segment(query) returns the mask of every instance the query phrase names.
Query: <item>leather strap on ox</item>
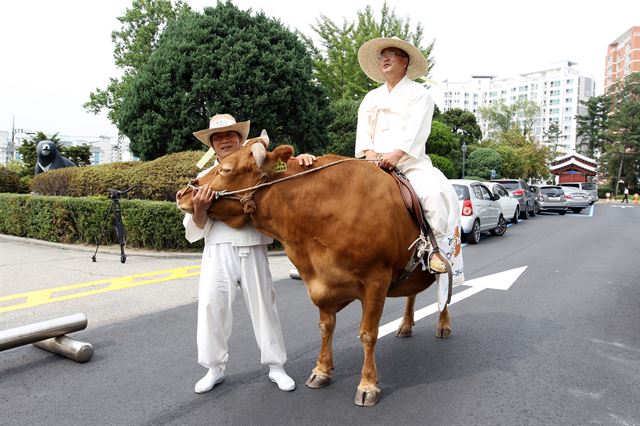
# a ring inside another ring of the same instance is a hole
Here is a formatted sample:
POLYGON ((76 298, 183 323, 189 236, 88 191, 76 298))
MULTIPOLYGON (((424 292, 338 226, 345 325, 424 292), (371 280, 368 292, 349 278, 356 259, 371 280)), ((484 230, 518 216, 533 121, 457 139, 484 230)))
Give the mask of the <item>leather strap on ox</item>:
MULTIPOLYGON (((421 205, 415 192, 411 184, 404 174, 395 169, 391 173, 398 185, 405 205, 418 225, 420 230, 420 235, 408 249, 414 248, 408 263, 400 275, 393 280, 391 286, 396 285, 407 279, 421 262, 424 266, 424 255, 428 250, 428 245, 430 243, 432 250, 427 262, 427 266, 430 260, 430 256, 436 255, 436 253, 441 256, 438 244, 431 228, 425 220, 421 205), (428 239, 428 244, 426 239, 425 234, 428 239)), ((445 261, 448 277, 448 291, 447 304, 450 304, 452 293, 453 274, 450 262, 445 261)))

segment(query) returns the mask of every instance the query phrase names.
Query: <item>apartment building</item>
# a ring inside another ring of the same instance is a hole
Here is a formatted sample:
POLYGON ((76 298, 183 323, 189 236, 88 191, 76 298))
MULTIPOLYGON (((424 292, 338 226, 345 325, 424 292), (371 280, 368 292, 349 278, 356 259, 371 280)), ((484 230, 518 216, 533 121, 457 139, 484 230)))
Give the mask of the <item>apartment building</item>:
POLYGON ((625 76, 635 72, 640 72, 640 26, 634 26, 621 35, 608 46, 605 64, 605 79, 604 83, 605 93, 608 93, 617 81, 624 80, 625 76))
POLYGON ((474 112, 485 137, 489 135, 489 129, 487 123, 483 121, 479 113, 479 107, 487 107, 500 101, 510 106, 521 99, 529 100, 540 108, 533 127, 533 135, 539 142, 557 146, 558 150, 569 153, 576 150, 577 141, 576 128, 576 116, 586 114, 586 108, 579 103, 595 95, 595 83, 593 78, 582 73, 575 67, 575 62, 563 61, 542 69, 504 78, 493 76, 472 76, 469 81, 459 82, 444 81, 433 89, 434 99, 443 112, 455 107, 474 112), (552 123, 557 123, 562 137, 557 141, 548 141, 545 135, 552 123))

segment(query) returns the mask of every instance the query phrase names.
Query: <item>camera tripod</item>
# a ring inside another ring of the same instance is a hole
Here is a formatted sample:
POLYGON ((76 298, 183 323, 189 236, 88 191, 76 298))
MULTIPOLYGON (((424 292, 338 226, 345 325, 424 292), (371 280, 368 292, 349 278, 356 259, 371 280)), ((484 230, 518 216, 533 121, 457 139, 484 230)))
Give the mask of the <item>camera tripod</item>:
POLYGON ((109 197, 112 201, 105 215, 100 238, 96 240, 97 245, 95 253, 92 257, 92 261, 96 263, 96 255, 102 239, 104 236, 108 221, 109 221, 111 212, 114 212, 114 227, 116 232, 117 240, 120 246, 120 250, 121 254, 120 259, 122 264, 126 262, 126 255, 124 249, 126 242, 126 233, 123 222, 119 200, 121 196, 129 192, 129 191, 135 187, 133 186, 123 191, 114 189, 109 189, 109 197))

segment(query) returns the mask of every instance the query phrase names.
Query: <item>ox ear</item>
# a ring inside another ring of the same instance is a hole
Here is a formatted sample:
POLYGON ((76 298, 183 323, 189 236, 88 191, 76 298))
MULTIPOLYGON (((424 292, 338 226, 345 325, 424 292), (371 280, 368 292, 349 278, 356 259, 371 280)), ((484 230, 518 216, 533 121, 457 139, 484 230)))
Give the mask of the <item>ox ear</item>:
MULTIPOLYGON (((286 163, 292 157, 293 153, 293 147, 286 145, 280 145, 267 155, 267 159, 263 168, 263 172, 270 175, 276 172, 276 166, 278 162, 286 163)), ((286 167, 283 169, 286 170, 286 167)))
POLYGON ((266 129, 264 129, 261 131, 260 138, 263 139, 266 143, 267 148, 268 146, 270 141, 266 129))
POLYGON ((263 164, 265 160, 267 153, 265 146, 261 142, 257 142, 252 145, 251 146, 251 150, 253 157, 256 162, 257 166, 260 168, 263 164))

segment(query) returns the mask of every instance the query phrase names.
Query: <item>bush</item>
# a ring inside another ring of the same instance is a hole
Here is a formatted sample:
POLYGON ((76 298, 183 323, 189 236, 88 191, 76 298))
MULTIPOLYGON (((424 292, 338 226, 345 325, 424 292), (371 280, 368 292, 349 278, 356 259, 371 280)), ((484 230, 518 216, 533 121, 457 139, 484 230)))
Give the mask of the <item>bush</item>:
POLYGON ((458 172, 455 166, 451 160, 447 158, 441 156, 437 154, 428 154, 431 160, 434 167, 438 168, 448 179, 453 179, 458 177, 458 172))
POLYGON ((123 190, 133 187, 126 197, 162 201, 175 201, 175 193, 200 171, 194 164, 203 156, 203 151, 187 151, 165 156, 149 162, 137 162, 115 163, 94 166, 66 168, 51 171, 40 174, 33 179, 30 189, 38 194, 82 197, 108 194, 110 188, 123 190))
POLYGON ((601 198, 606 198, 606 193, 609 192, 613 197, 614 192, 612 188, 608 185, 604 185, 602 186, 598 186, 597 193, 598 191, 598 197, 601 198))
POLYGON ((0 192, 13 192, 11 193, 19 192, 20 188, 20 176, 15 172, 4 166, 0 165, 0 192))
MULTIPOLYGON (((111 200, 105 197, 90 197, 84 198, 41 196, 14 194, 0 194, 0 233, 55 242, 95 244, 102 235, 102 228, 111 200)), ((174 203, 168 202, 133 200, 120 200, 123 221, 127 234, 127 246, 160 250, 172 250, 201 249, 203 245, 201 240, 198 244, 191 244, 185 239, 181 213, 174 203)), ((101 244, 113 244, 118 242, 112 224, 114 213, 109 216, 108 231, 102 240, 101 244)))

